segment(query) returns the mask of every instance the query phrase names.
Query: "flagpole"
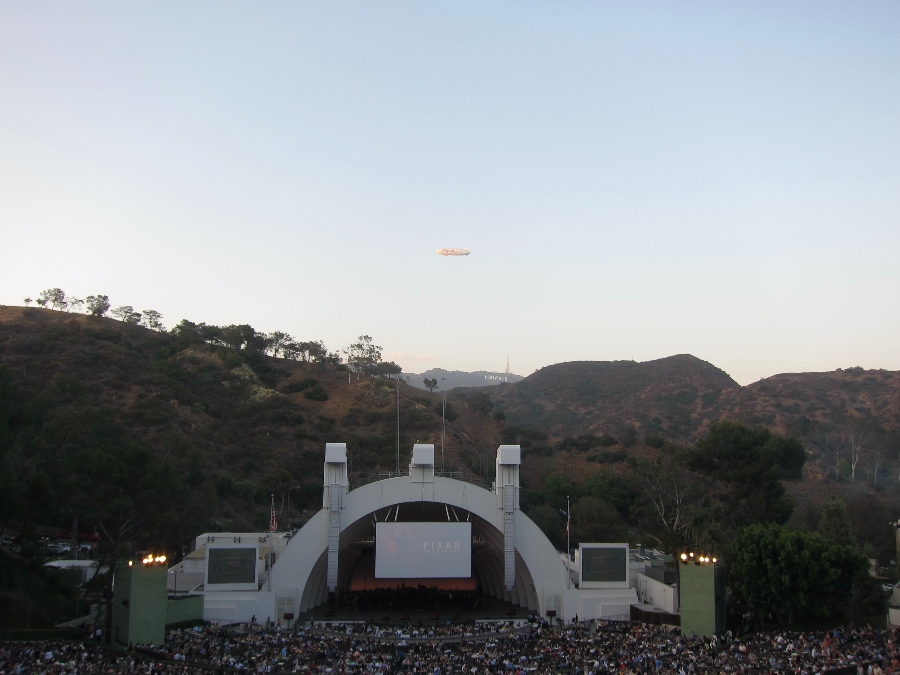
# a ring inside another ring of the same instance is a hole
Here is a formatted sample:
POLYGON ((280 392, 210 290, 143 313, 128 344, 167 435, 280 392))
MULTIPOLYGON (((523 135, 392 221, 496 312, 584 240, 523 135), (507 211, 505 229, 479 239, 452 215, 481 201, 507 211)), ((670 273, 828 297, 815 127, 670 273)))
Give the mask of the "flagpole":
POLYGON ((567 590, 570 589, 571 580, 570 561, 571 561, 570 554, 571 550, 570 543, 570 498, 567 494, 567 553, 567 590))

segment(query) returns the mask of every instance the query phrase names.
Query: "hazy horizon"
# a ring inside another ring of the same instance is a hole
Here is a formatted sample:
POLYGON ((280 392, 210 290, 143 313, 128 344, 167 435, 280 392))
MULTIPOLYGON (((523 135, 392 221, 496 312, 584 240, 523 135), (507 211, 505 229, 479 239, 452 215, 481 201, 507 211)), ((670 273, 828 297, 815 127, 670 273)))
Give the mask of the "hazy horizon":
POLYGON ((900 40, 900 4, 885 1, 728 4, 499 3, 271 3, 261 7, 232 3, 72 4, 55 1, 0 5, 0 220, 5 255, 0 272, 0 304, 15 305, 47 288, 60 287, 73 296, 106 293, 114 304, 161 311, 169 328, 182 319, 283 331, 337 350, 366 333, 408 372, 505 370, 507 354, 516 375, 565 361, 652 360, 686 352, 725 370, 742 385, 782 372, 826 371, 857 366, 900 371, 900 40), (439 247, 470 248, 469 257, 445 258, 435 253, 439 247))

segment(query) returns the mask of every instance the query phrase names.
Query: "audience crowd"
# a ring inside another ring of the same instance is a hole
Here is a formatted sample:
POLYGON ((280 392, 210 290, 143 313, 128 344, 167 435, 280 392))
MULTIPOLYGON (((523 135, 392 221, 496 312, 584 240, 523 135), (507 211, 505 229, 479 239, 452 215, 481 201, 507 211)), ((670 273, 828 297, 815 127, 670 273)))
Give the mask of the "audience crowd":
POLYGON ((514 632, 518 630, 531 630, 531 624, 537 620, 532 617, 528 618, 531 623, 515 628, 522 621, 486 621, 462 622, 446 620, 442 625, 434 616, 434 625, 427 625, 423 623, 399 626, 361 621, 349 622, 338 622, 328 621, 315 624, 313 629, 327 636, 349 635, 374 637, 386 642, 408 640, 436 639, 444 641, 462 637, 472 637, 514 632))
POLYGON ((368 624, 336 624, 300 628, 296 630, 210 627, 169 631, 164 645, 133 645, 128 652, 110 651, 93 642, 49 641, 0 643, 0 675, 105 673, 112 674, 189 674, 210 672, 360 674, 425 673, 435 675, 454 673, 488 674, 577 673, 600 675, 681 675, 735 673, 791 673, 809 675, 833 671, 858 675, 891 675, 900 669, 895 648, 900 634, 848 626, 828 631, 761 633, 734 639, 729 635, 711 638, 678 635, 638 625, 592 622, 554 628, 542 622, 516 628, 507 622, 456 625, 391 627, 368 624))

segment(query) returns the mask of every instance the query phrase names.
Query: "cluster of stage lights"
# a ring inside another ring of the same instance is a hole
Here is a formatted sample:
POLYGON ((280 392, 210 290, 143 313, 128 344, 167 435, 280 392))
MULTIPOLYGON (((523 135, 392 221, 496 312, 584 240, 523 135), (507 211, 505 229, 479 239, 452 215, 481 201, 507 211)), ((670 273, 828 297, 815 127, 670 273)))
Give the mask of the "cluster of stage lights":
POLYGON ((693 562, 698 565, 705 563, 716 563, 719 561, 714 557, 710 558, 709 556, 697 556, 692 552, 688 553, 682 553, 680 557, 682 564, 686 564, 689 562, 693 562))
MULTIPOLYGON (((151 554, 144 557, 141 561, 142 564, 146 566, 159 565, 164 565, 167 559, 165 555, 153 555, 151 554)), ((133 566, 133 561, 129 561, 128 564, 129 567, 133 566)))

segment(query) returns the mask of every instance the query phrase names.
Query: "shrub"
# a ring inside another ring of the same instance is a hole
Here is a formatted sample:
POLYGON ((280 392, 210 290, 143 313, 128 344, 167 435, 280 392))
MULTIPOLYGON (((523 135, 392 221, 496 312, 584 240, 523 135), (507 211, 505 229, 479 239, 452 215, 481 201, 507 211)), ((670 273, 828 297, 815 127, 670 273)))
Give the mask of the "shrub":
POLYGON ((312 387, 314 387, 319 384, 317 380, 313 378, 307 378, 299 382, 292 383, 285 387, 283 391, 290 393, 298 393, 312 387))
POLYGON ((326 392, 316 383, 310 390, 304 392, 304 398, 315 401, 325 401, 329 398, 326 392))
POLYGON ((599 438, 595 435, 590 433, 572 437, 567 437, 562 440, 559 445, 559 450, 572 450, 582 452, 590 450, 599 445, 599 438))
POLYGON ((596 457, 596 461, 602 464, 609 463, 614 463, 624 461, 627 457, 626 451, 622 450, 618 450, 616 451, 601 451, 596 457))
POLYGON ((315 426, 317 430, 326 433, 330 432, 333 428, 336 421, 336 419, 325 416, 320 415, 317 422, 315 426))
POLYGON ((234 483, 234 492, 242 499, 248 502, 256 502, 260 494, 258 486, 252 480, 242 480, 234 483))

